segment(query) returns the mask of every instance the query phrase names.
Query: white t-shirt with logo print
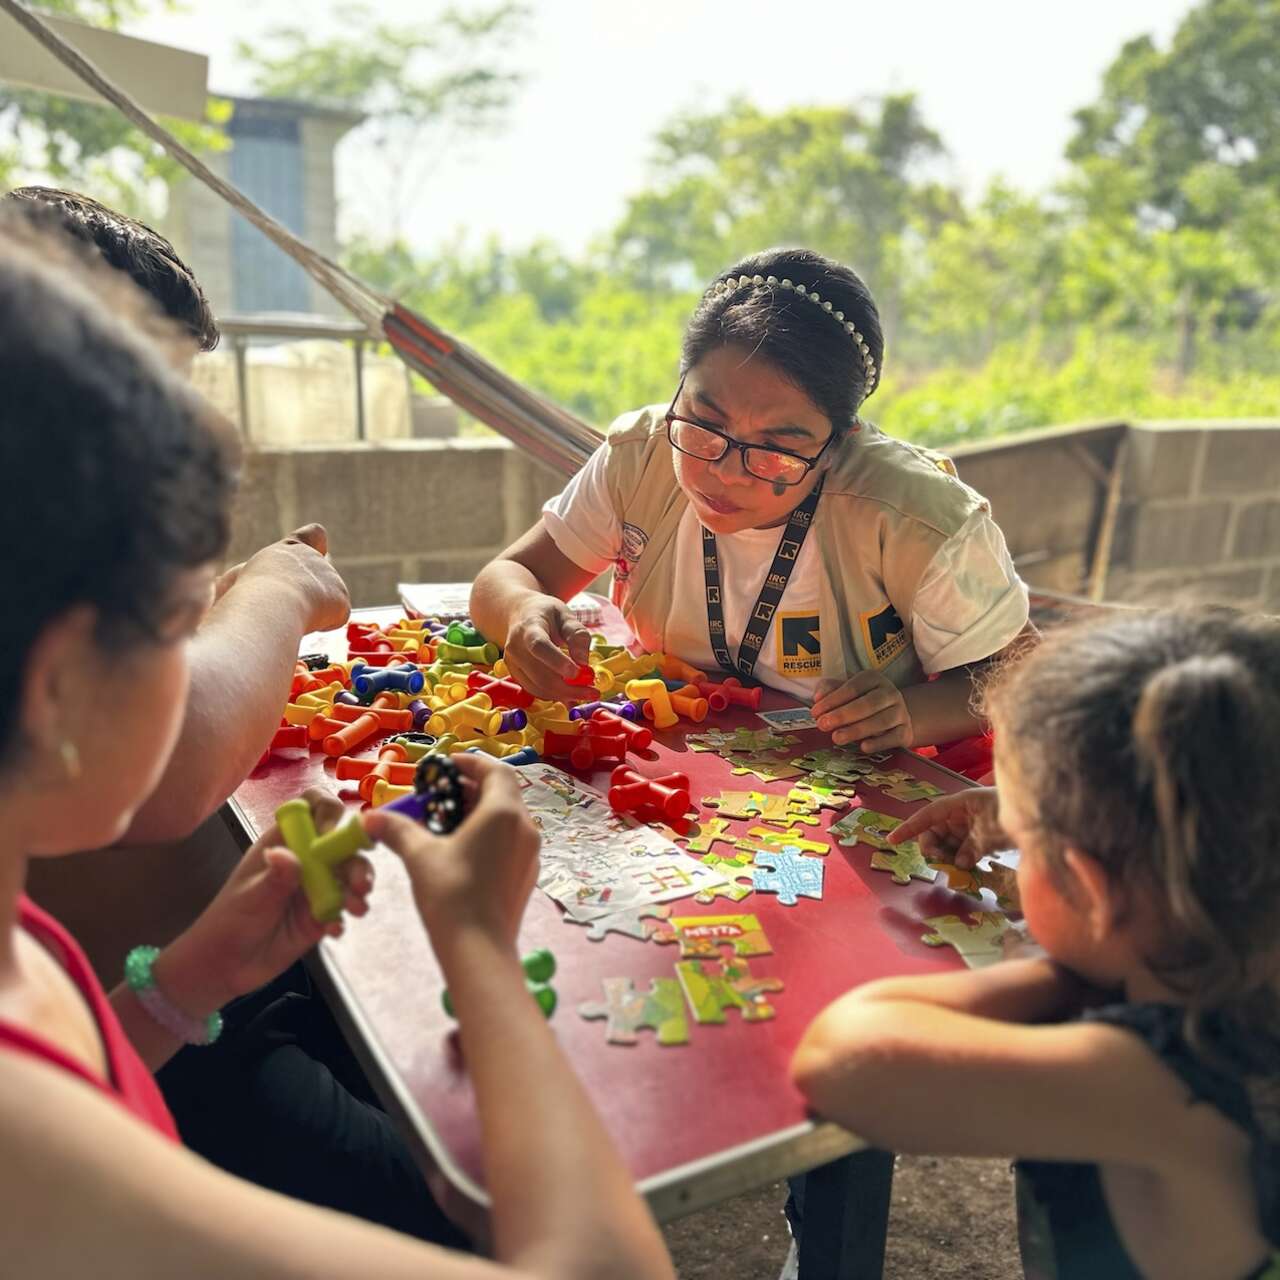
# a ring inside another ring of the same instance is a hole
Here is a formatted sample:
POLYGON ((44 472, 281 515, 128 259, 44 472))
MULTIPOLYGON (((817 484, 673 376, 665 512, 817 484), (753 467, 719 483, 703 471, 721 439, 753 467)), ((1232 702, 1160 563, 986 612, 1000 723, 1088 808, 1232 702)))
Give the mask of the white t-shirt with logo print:
MULTIPOLYGON (((978 512, 941 546, 918 585, 910 617, 902 619, 926 674, 977 662, 999 651, 1021 631, 1029 616, 1026 589, 1017 574, 1000 531, 987 512, 978 512)), ((764 640, 752 675, 760 681, 801 701, 812 702, 821 673, 821 656, 818 644, 822 566, 812 533, 804 542, 764 640)), ((596 575, 613 565, 623 551, 623 531, 604 478, 609 446, 604 445, 543 509, 544 522, 559 551, 585 571, 596 575)), ((665 630, 667 651, 716 677, 720 669, 712 651, 708 626, 701 526, 691 505, 683 513, 674 542, 676 561, 674 584, 665 630)), ((736 658, 750 616, 786 526, 716 535, 727 649, 736 658)))

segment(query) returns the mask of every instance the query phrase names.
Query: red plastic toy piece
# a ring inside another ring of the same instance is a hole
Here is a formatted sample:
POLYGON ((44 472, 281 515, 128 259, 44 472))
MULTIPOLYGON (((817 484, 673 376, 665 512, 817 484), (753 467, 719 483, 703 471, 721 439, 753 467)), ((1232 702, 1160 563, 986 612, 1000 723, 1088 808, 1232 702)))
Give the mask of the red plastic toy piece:
POLYGON ((570 757, 579 745, 581 735, 565 733, 553 730, 546 730, 543 735, 543 744, 541 754, 545 757, 570 757))
POLYGON ((588 723, 587 728, 578 739, 578 744, 570 754, 570 760, 576 768, 587 770, 602 762, 619 762, 625 759, 627 747, 625 734, 607 732, 601 726, 588 723))
POLYGON ((270 750, 285 748, 306 748, 308 744, 307 726, 303 725, 282 725, 275 732, 269 746, 270 750))
POLYGON ((611 807, 617 812, 635 812, 651 805, 660 814, 665 822, 680 818, 691 808, 688 777, 675 772, 656 779, 646 778, 628 765, 620 765, 611 776, 611 785, 608 796, 611 807))
POLYGON ((595 683, 595 674, 592 666, 583 664, 578 666, 576 673, 572 677, 566 678, 566 683, 571 686, 594 687, 595 683))
POLYGON ((653 736, 652 731, 647 725, 633 723, 607 710, 601 709, 593 713, 591 721, 605 726, 610 733, 622 733, 626 737, 628 751, 642 751, 651 745, 653 736))
POLYGON ((710 711, 719 712, 726 710, 729 705, 729 698, 721 685, 705 680, 695 682, 694 686, 702 697, 706 699, 710 711))
POLYGON ((709 708, 714 711, 723 710, 730 704, 748 707, 758 711, 763 689, 759 686, 747 688, 735 677, 729 676, 719 685, 708 682, 700 682, 696 684, 697 691, 707 700, 709 708), (724 703, 720 702, 720 697, 724 697, 724 703))
POLYGON ((467 681, 468 689, 472 692, 484 692, 489 696, 494 706, 518 708, 527 708, 532 705, 534 697, 515 681, 507 678, 499 678, 483 672, 473 671, 468 676, 467 681))

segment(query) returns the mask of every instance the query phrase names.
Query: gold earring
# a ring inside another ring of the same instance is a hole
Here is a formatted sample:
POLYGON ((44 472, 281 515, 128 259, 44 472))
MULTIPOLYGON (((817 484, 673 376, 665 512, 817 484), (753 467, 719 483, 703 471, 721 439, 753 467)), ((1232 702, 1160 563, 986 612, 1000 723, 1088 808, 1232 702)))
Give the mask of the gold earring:
POLYGON ((59 752, 63 766, 69 780, 75 780, 81 776, 81 762, 78 748, 72 740, 65 739, 60 743, 59 752))

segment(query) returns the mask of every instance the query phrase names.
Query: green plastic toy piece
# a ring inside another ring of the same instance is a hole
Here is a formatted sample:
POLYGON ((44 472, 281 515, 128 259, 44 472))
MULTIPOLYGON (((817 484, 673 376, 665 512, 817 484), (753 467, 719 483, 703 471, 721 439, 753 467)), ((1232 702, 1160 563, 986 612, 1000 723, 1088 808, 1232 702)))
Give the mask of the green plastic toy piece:
MULTIPOLYGON (((543 948, 527 954, 522 961, 527 988, 546 1018, 550 1018, 555 1011, 558 1001, 557 994, 549 984, 556 971, 555 957, 550 950, 543 948)), ((447 988, 442 994, 442 1006, 449 1017, 456 1017, 450 994, 447 988)))
POLYGON ((491 666, 496 663, 501 655, 498 646, 487 642, 474 646, 455 645, 447 641, 439 641, 436 650, 437 662, 455 662, 491 666))
POLYGON ((305 799, 299 798, 287 802, 277 809, 275 816, 284 844, 299 858, 301 866, 301 884, 315 920, 326 923, 337 919, 341 913, 345 892, 335 873, 336 868, 362 850, 370 849, 374 846, 357 816, 321 836, 317 831, 310 805, 305 799))
POLYGON ((481 646, 487 643, 486 639, 476 628, 466 626, 456 620, 447 627, 444 639, 450 644, 462 646, 481 646))

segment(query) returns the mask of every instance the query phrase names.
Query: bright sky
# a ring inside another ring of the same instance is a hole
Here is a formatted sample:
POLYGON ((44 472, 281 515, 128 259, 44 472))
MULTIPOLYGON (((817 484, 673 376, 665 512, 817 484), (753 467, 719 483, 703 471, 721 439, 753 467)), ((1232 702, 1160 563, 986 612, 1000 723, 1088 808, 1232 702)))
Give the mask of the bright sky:
MULTIPOLYGON (((1127 39, 1150 31, 1164 44, 1191 5, 1190 0, 1074 0, 1070 5, 1028 0, 673 0, 534 0, 530 34, 513 55, 530 76, 507 131, 435 164, 406 233, 417 246, 428 251, 460 230, 474 243, 493 233, 511 245, 545 236, 576 252, 620 217, 626 197, 651 181, 651 138, 674 111, 714 108, 743 93, 765 110, 800 104, 835 104, 891 91, 916 90, 927 120, 943 137, 953 157, 954 177, 972 191, 1000 173, 1024 188, 1043 188, 1058 175, 1074 109, 1095 97, 1102 71, 1127 39)), ((206 52, 211 56, 210 86, 215 92, 248 92, 252 86, 234 58, 234 43, 305 16, 318 35, 333 29, 323 0, 190 0, 187 12, 155 17, 129 29, 136 34, 206 52)), ((356 145, 339 151, 344 230, 386 231, 385 217, 369 194, 378 185, 356 145)), ((371 0, 370 7, 385 21, 415 10, 428 16, 435 8, 396 0, 371 0)))

